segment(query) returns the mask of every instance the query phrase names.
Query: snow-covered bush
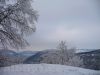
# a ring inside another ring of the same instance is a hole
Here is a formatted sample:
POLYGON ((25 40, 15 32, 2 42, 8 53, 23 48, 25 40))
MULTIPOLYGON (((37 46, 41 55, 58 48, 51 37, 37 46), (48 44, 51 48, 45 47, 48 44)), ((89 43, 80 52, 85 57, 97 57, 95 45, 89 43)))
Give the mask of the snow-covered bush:
POLYGON ((72 57, 70 60, 69 58, 68 65, 72 66, 83 67, 84 66, 83 61, 80 57, 76 56, 72 57))

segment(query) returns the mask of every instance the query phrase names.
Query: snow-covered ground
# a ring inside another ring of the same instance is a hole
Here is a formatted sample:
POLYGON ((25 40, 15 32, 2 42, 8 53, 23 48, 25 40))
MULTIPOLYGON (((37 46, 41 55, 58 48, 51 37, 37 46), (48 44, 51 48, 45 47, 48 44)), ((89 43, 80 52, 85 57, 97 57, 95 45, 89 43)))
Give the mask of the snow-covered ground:
POLYGON ((23 65, 15 65, 10 67, 0 68, 0 75, 100 75, 100 72, 98 71, 97 71, 86 69, 79 68, 75 67, 67 66, 57 65, 43 64, 26 64, 28 65, 25 64, 23 65))

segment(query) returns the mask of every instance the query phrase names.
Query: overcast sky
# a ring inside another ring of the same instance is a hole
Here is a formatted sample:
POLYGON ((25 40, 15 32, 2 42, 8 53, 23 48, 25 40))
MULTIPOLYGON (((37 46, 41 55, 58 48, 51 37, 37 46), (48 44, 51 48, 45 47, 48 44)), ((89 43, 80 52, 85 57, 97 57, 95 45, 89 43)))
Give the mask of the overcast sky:
POLYGON ((28 40, 31 45, 31 46, 26 49, 33 50, 42 50, 47 49, 56 48, 56 47, 59 42, 59 40, 65 40, 70 44, 68 45, 75 46, 77 48, 85 49, 88 48, 90 49, 95 48, 100 48, 100 11, 99 0, 35 0, 34 4, 33 2, 33 6, 38 12, 39 16, 38 23, 36 25, 37 29, 35 33, 29 37, 28 36, 28 40))

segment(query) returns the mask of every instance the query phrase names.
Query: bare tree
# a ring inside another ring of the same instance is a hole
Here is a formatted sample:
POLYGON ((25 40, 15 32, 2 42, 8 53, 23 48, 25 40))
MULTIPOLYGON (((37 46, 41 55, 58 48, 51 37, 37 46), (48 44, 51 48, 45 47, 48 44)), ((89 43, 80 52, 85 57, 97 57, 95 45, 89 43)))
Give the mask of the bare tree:
POLYGON ((57 49, 61 51, 59 51, 60 53, 59 54, 60 60, 58 60, 62 62, 60 63, 64 65, 66 61, 67 63, 69 59, 69 55, 67 46, 65 41, 61 41, 58 46, 57 49))
POLYGON ((61 61, 61 64, 66 65, 68 65, 80 67, 81 66, 82 68, 83 64, 83 60, 81 59, 80 58, 80 57, 75 54, 76 49, 74 48, 68 49, 68 46, 65 41, 61 41, 59 45, 58 44, 58 48, 60 51, 59 55, 60 59, 59 61, 61 61))
MULTIPOLYGON (((32 8, 31 3, 32 0, 13 0, 16 1, 12 4, 8 4, 7 5, 6 0, 0 0, 0 2, 4 1, 2 2, 6 4, 2 5, 0 5, 0 45, 4 48, 12 47, 13 48, 21 48, 29 44, 27 42, 24 38, 24 35, 27 34, 29 34, 35 31, 36 30, 35 25, 34 25, 37 20, 37 12, 32 8)), ((10 1, 12 0, 8 0, 10 1)))

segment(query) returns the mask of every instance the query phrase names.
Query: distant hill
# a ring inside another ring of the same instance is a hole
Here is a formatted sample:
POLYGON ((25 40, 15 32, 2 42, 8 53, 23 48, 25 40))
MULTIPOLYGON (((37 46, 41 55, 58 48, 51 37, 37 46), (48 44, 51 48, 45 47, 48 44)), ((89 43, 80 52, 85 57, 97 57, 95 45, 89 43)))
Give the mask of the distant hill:
MULTIPOLYGON (((26 64, 34 64, 41 63, 41 59, 42 61, 43 57, 48 56, 52 56, 53 57, 54 56, 57 51, 58 53, 58 50, 54 49, 48 49, 50 50, 38 51, 25 51, 17 53, 11 50, 0 50, 0 67, 5 66, 7 66, 17 64, 23 63, 26 64)), ((77 56, 80 56, 81 59, 83 59, 84 67, 85 68, 91 69, 100 70, 100 49, 96 50, 92 51, 94 50, 86 52, 84 52, 76 53, 77 56)))
POLYGON ((16 57, 17 53, 13 51, 9 50, 0 50, 0 67, 9 65, 14 64, 15 64, 17 58, 16 57))
POLYGON ((17 54, 21 55, 25 57, 29 57, 36 54, 38 52, 36 51, 24 51, 17 54))
POLYGON ((44 55, 48 55, 51 54, 51 55, 55 53, 57 53, 55 52, 59 50, 53 49, 48 49, 46 50, 40 51, 38 52, 34 55, 30 57, 24 61, 24 64, 35 64, 40 63, 40 62, 43 58, 44 55))
MULTIPOLYGON (((92 51, 94 50, 86 52, 84 52, 76 53, 76 56, 79 56, 82 60, 83 58, 84 68, 92 69, 99 70, 100 70, 100 49, 96 50, 92 51)), ((41 59, 42 60, 44 56, 49 56, 47 55, 51 56, 55 55, 55 53, 59 50, 44 50, 46 51, 41 51, 30 57, 23 62, 26 64, 34 64, 41 63, 41 59)), ((82 67, 83 67, 83 66, 82 65, 82 67)))
POLYGON ((37 52, 31 51, 26 51, 20 52, 18 53, 11 50, 0 50, 0 67, 12 65, 17 64, 23 63, 24 59, 25 60, 36 53, 37 52))
POLYGON ((77 56, 78 54, 81 58, 82 60, 83 58, 84 63, 84 67, 90 69, 100 70, 100 49, 96 50, 88 52, 77 53, 77 56))

